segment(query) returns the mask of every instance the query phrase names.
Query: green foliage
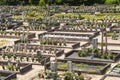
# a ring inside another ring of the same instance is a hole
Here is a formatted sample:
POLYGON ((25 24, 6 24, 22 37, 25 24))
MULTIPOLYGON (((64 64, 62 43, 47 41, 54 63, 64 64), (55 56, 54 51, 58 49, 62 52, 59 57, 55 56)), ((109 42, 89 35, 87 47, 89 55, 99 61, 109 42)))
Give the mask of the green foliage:
POLYGON ((114 57, 113 53, 110 52, 108 56, 110 59, 113 59, 114 57))
POLYGON ((106 4, 119 4, 120 2, 120 0, 106 0, 105 3, 106 4))
POLYGON ((67 69, 68 67, 68 63, 64 63, 57 66, 59 67, 57 68, 62 69, 67 69))
POLYGON ((6 56, 6 55, 5 52, 2 56, 4 60, 6 56))
POLYGON ((120 64, 117 64, 116 67, 119 68, 120 68, 120 64))
POLYGON ((84 76, 81 74, 79 77, 80 80, 84 80, 84 76))
POLYGON ((87 48, 87 53, 91 53, 92 51, 92 49, 91 48, 87 48))
POLYGON ((79 50, 78 53, 78 54, 80 57, 84 57, 87 56, 87 53, 84 51, 79 50))
POLYGON ((102 4, 105 4, 103 3, 108 4, 119 4, 120 2, 120 0, 74 0, 76 1, 72 0, 0 0, 0 5, 36 5, 45 6, 46 4, 53 5, 51 4, 64 5, 64 4, 71 5, 77 5, 77 6, 85 4, 86 5, 102 4))
POLYGON ((58 4, 62 3, 62 0, 55 0, 57 4, 58 4))
POLYGON ((89 65, 84 63, 80 63, 78 64, 74 63, 74 65, 76 65, 78 67, 88 67, 89 65))
POLYGON ((94 53, 98 53, 99 49, 98 48, 94 48, 93 51, 94 53))
POLYGON ((39 2, 39 6, 43 7, 47 5, 46 4, 44 0, 40 0, 39 2))
POLYGON ((73 73, 70 73, 68 72, 64 74, 65 78, 64 76, 64 80, 73 80, 73 73))
POLYGON ((83 74, 79 75, 73 72, 67 72, 63 74, 64 78, 64 80, 84 80, 84 76, 82 75, 83 74))
POLYGON ((80 49, 78 52, 79 57, 80 56, 82 51, 80 49))
POLYGON ((102 57, 102 53, 100 52, 98 52, 98 55, 97 53, 96 57, 101 58, 102 57))
POLYGON ((105 52, 102 56, 102 58, 107 59, 108 56, 105 52))
POLYGON ((40 62, 41 58, 38 56, 36 59, 36 61, 40 62))

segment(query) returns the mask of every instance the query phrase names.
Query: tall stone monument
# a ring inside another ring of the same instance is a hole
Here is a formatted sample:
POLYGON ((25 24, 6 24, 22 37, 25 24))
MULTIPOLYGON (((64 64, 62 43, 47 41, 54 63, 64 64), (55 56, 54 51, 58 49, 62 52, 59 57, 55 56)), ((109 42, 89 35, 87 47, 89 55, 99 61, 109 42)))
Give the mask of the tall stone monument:
POLYGON ((72 61, 68 61, 68 72, 72 72, 72 61))

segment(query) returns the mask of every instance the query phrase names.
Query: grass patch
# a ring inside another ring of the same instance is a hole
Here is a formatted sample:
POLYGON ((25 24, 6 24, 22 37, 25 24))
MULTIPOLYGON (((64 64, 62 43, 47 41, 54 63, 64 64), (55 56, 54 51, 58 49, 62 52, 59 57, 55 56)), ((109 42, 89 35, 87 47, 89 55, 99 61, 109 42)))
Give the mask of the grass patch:
POLYGON ((114 16, 118 18, 116 19, 120 19, 120 13, 103 13, 99 14, 95 14, 97 15, 93 14, 81 14, 82 17, 91 19, 95 18, 96 19, 101 19, 105 16, 109 16, 113 17, 114 16))
POLYGON ((68 14, 64 13, 57 13, 59 14, 54 14, 53 17, 82 17, 78 14, 74 13, 66 13, 68 14))
POLYGON ((68 63, 61 63, 58 65, 58 69, 67 69, 68 67, 68 63))
MULTIPOLYGON (((113 36, 115 34, 112 32, 107 32, 107 36, 113 36)), ((116 33, 116 36, 119 36, 119 33, 116 33)))

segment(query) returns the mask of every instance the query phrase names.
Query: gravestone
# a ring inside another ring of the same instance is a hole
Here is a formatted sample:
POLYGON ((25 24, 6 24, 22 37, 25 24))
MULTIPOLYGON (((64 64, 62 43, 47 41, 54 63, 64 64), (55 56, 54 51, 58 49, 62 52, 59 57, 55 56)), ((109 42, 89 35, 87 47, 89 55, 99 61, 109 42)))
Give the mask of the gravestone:
POLYGON ((72 72, 72 61, 68 61, 68 72, 72 72))
POLYGON ((37 56, 43 57, 42 56, 41 51, 37 51, 37 56))
POLYGON ((57 68, 57 63, 53 61, 52 61, 50 66, 51 70, 51 72, 56 72, 57 68))
POLYGON ((24 21, 24 12, 22 12, 22 21, 24 21))
POLYGON ((98 42, 98 39, 93 39, 92 42, 93 49, 96 48, 98 48, 98 44, 97 46, 98 42))
POLYGON ((115 41, 116 37, 116 31, 114 31, 113 38, 115 41))

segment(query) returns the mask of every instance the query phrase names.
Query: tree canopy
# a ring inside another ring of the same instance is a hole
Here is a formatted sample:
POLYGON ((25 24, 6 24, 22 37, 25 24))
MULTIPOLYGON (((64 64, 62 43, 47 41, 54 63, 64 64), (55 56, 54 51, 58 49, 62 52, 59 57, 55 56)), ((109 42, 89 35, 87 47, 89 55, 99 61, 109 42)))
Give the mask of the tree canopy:
POLYGON ((60 5, 64 5, 64 4, 76 6, 83 5, 83 4, 86 5, 100 4, 120 4, 120 0, 0 0, 0 5, 38 5, 42 6, 47 4, 52 5, 53 4, 60 5))

